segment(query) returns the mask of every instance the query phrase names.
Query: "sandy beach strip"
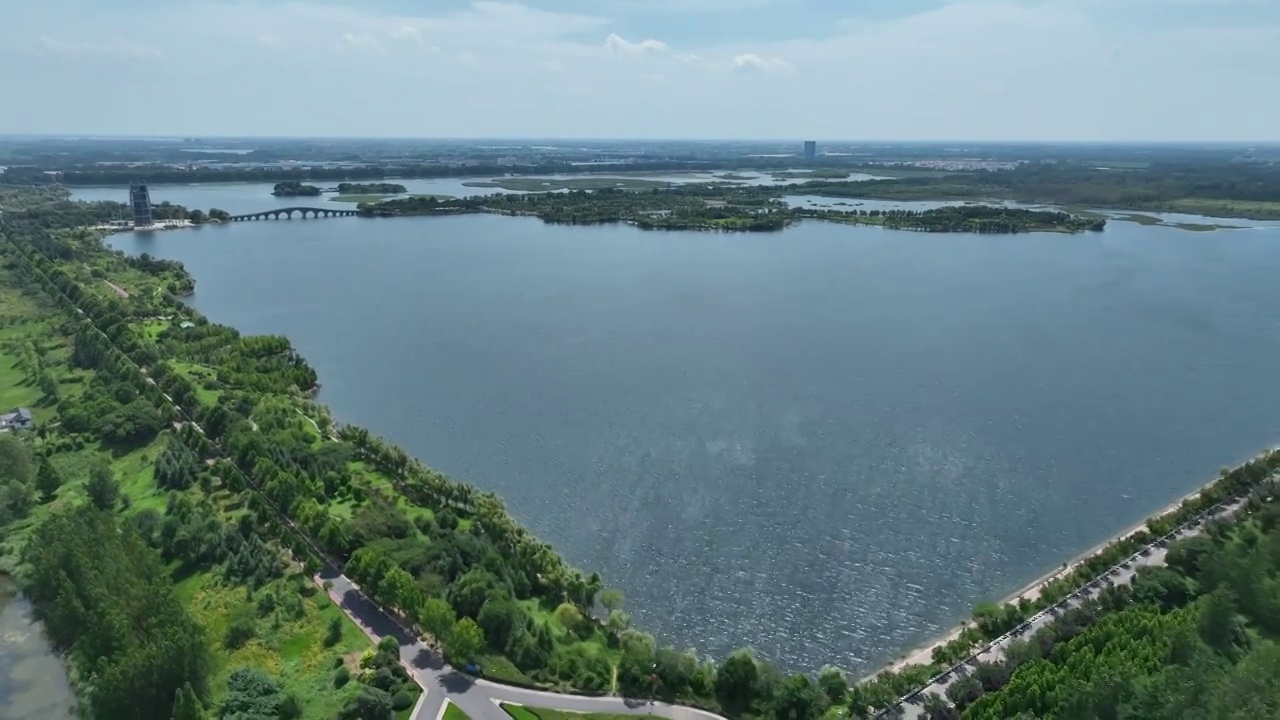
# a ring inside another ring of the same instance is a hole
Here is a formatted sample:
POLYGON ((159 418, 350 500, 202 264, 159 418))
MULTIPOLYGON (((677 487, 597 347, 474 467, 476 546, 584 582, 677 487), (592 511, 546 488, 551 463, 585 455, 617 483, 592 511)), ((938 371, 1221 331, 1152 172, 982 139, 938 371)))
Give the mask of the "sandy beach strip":
MULTIPOLYGON (((1196 497, 1218 482, 1216 478, 1174 501, 1158 512, 1077 556, 1061 566, 1043 575, 1004 599, 1001 604, 1015 603, 1023 599, 1034 602, 1045 587, 1061 577, 1070 573, 1091 557, 1099 553, 1111 544, 1130 537, 1145 528, 1153 520, 1174 512, 1186 502, 1196 497)), ((932 663, 933 650, 958 638, 963 630, 971 624, 967 621, 958 625, 946 634, 914 649, 875 673, 862 679, 865 683, 884 671, 896 672, 910 665, 927 665, 932 663)), ((1251 460, 1266 454, 1269 450, 1254 456, 1251 460)))

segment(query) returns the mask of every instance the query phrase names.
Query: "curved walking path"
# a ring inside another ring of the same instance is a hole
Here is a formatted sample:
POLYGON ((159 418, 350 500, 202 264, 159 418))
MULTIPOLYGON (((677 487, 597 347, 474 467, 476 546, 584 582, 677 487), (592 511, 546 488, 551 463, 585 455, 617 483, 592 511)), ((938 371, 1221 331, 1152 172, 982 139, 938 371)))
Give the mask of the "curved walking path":
POLYGON ((440 654, 390 616, 364 594, 356 584, 333 568, 328 568, 315 578, 317 582, 327 583, 329 596, 350 618, 376 642, 387 636, 395 637, 399 642, 402 663, 424 691, 412 716, 413 720, 436 720, 442 715, 446 699, 459 707, 474 720, 512 720, 497 704, 505 702, 565 711, 657 716, 673 720, 727 720, 717 714, 689 707, 613 696, 591 697, 520 688, 473 677, 460 672, 446 664, 440 654))

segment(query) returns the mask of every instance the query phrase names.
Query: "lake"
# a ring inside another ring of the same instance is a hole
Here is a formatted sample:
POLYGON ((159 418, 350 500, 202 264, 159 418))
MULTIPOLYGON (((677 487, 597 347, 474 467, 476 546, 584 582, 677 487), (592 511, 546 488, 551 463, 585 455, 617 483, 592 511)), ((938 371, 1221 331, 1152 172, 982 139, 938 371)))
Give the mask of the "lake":
POLYGON ((813 669, 830 661, 860 675, 954 625, 980 599, 999 599, 1280 438, 1280 409, 1268 394, 1280 346, 1280 230, 1273 226, 1201 233, 1115 221, 1099 234, 963 235, 902 232, 808 221, 780 234, 645 232, 627 226, 555 227, 533 219, 478 215, 447 218, 292 220, 110 237, 116 248, 184 261, 199 283, 192 303, 211 318, 249 332, 286 334, 318 370, 327 402, 340 420, 366 425, 441 470, 502 494, 514 515, 578 566, 597 571, 624 591, 635 622, 667 642, 716 654, 748 644, 787 669, 813 669))
POLYGON ((11 578, 0 574, 0 718, 7 720, 73 720, 75 704, 63 665, 43 635, 40 625, 34 620, 29 602, 19 594, 11 578))

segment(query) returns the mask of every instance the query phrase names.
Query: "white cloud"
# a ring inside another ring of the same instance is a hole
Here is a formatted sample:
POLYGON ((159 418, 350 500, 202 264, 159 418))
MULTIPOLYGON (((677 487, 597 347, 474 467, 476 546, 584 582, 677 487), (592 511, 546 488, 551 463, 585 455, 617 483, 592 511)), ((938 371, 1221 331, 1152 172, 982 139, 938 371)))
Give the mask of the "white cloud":
POLYGON ((751 53, 735 55, 729 63, 731 70, 742 72, 780 72, 789 71, 793 69, 790 63, 777 57, 763 57, 751 53))
POLYGON ((397 40, 404 40, 420 46, 425 44, 419 32, 414 26, 406 24, 399 27, 393 30, 389 33, 391 38, 397 40))
POLYGON ((75 42, 45 35, 41 35, 39 39, 41 47, 48 52, 65 56, 106 55, 136 59, 159 59, 163 54, 161 50, 136 44, 126 40, 118 39, 107 42, 75 42))
POLYGON ((616 34, 610 32, 605 41, 605 46, 616 53, 625 54, 638 54, 652 52, 664 52, 669 49, 667 45, 661 41, 654 39, 647 39, 636 42, 630 42, 616 34))
POLYGON ((379 51, 383 50, 381 43, 371 34, 366 32, 356 33, 352 33, 348 32, 343 34, 338 45, 339 49, 347 49, 351 48, 360 49, 369 49, 379 51))
MULTIPOLYGON (((518 3, 481 0, 452 11, 435 11, 436 3, 419 3, 416 9, 388 12, 350 0, 182 0, 136 16, 102 0, 41 0, 5 8, 0 26, 0 83, 10 101, 0 115, 0 131, 291 134, 628 136, 1036 139, 1119 139, 1276 138, 1280 97, 1265 90, 1280 86, 1280 11, 1275 0, 1217 0, 1240 9, 1214 15, 1196 10, 1160 13, 1157 22, 1132 22, 1157 0, 953 0, 926 12, 888 17, 872 13, 793 38, 768 25, 790 0, 777 0, 761 15, 750 42, 715 41, 716 32, 684 33, 678 49, 607 19, 616 3, 579 1, 590 13, 553 12, 518 3), (157 86, 175 86, 193 76, 215 72, 227 81, 151 108, 144 118, 106 118, 78 113, 76 103, 109 103, 123 64, 164 56, 149 71, 157 86), (336 83, 360 84, 363 100, 335 112, 324 91, 336 83), (788 93, 806 98, 807 112, 759 100, 785 83, 788 93), (488 100, 473 99, 477 86, 521 112, 493 114, 488 100), (662 93, 635 93, 637 83, 659 83, 662 93), (422 63, 423 53, 438 49, 437 63, 422 63), (1225 113, 1220 108, 1238 106, 1247 97, 1247 111, 1225 113), (145 39, 146 48, 121 38, 145 39)), ((703 8, 730 0, 689 0, 703 8)), ((1183 5, 1215 0, 1169 0, 1183 5)), ((675 0, 659 2, 693 11, 675 0)))

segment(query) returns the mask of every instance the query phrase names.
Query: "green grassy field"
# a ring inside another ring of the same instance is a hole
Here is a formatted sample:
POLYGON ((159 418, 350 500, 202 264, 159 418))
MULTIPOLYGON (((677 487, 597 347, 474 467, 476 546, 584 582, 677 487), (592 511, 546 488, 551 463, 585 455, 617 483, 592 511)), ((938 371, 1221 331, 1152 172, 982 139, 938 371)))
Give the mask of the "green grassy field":
POLYGON ((444 720, 471 720, 469 715, 452 703, 446 700, 446 703, 443 715, 444 720))
POLYGON ((1170 212, 1202 215, 1216 217, 1234 217, 1250 219, 1280 219, 1280 201, 1251 201, 1221 200, 1194 198, 1184 198, 1161 203, 1161 208, 1170 212))
POLYGON ((215 706, 233 669, 246 666, 258 667, 279 681, 283 689, 302 701, 304 718, 330 718, 336 716, 346 699, 359 691, 359 683, 351 682, 341 688, 334 688, 333 677, 338 665, 345 664, 349 670, 357 670, 360 655, 371 646, 367 638, 320 589, 300 574, 276 580, 253 593, 240 586, 229 586, 211 573, 197 573, 183 579, 177 584, 177 596, 205 629, 214 652, 215 667, 211 680, 215 706), (246 614, 256 617, 256 636, 241 647, 232 650, 225 647, 222 640, 233 617, 246 614), (342 634, 336 643, 326 647, 327 627, 336 618, 341 622, 342 634), (271 604, 276 606, 265 613, 263 607, 271 604))

